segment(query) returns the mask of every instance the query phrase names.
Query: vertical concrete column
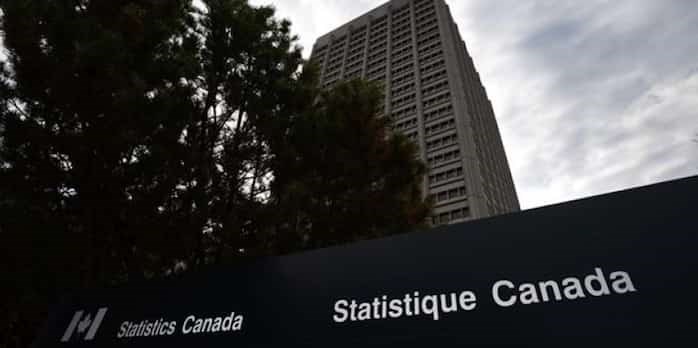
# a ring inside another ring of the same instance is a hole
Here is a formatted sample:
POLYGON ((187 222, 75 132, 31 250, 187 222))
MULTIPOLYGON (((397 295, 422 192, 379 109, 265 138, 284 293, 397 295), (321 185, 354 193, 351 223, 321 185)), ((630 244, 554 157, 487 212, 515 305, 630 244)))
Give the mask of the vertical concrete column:
POLYGON ((427 163, 427 172, 422 182, 423 190, 423 197, 427 197, 429 194, 429 183, 428 179, 430 171, 427 161, 425 125, 423 102, 421 77, 421 70, 419 58, 419 51, 417 34, 418 30, 416 20, 416 9, 413 0, 410 4, 410 18, 412 49, 416 95, 417 121, 418 137, 419 141, 420 159, 425 163, 427 163))
POLYGON ((319 79, 320 83, 323 83, 327 66, 329 60, 329 56, 331 45, 331 43, 330 43, 326 45, 325 52, 322 57, 318 57, 319 73, 319 79))
POLYGON ((392 87, 392 29, 392 13, 393 9, 392 5, 388 5, 387 9, 386 28, 386 75, 384 83, 385 99, 385 106, 383 115, 386 116, 390 115, 392 107, 391 106, 392 95, 391 91, 392 87))
POLYGON ((365 79, 367 74, 368 56, 370 45, 370 35, 372 27, 373 18, 372 16, 368 16, 368 22, 366 25, 366 29, 364 47, 363 57, 362 70, 361 77, 365 79))
POLYGON ((489 215, 483 190, 480 164, 477 154, 476 144, 474 139, 476 135, 472 126, 471 111, 467 102, 466 88, 471 87, 465 85, 465 61, 459 46, 460 42, 459 37, 448 8, 444 0, 435 0, 436 15, 439 28, 441 44, 444 55, 458 135, 460 149, 463 165, 466 189, 468 196, 470 215, 478 217, 489 215))
POLYGON ((332 34, 329 41, 327 45, 327 49, 326 60, 323 66, 321 74, 322 78, 321 81, 323 85, 326 81, 326 77, 327 69, 329 65, 330 57, 332 54, 336 37, 334 34, 332 34))
POLYGON ((346 67, 346 63, 348 56, 348 48, 351 41, 352 35, 352 30, 354 29, 350 25, 346 31, 345 39, 345 43, 342 49, 343 49, 342 56, 342 64, 340 68, 340 72, 339 77, 341 79, 345 78, 344 77, 346 67))

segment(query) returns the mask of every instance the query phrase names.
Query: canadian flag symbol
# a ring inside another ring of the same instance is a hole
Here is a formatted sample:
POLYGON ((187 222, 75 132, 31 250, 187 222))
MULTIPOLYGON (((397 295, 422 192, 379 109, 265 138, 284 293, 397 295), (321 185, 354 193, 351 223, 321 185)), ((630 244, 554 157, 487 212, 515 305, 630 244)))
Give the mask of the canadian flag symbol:
POLYGON ((61 339, 61 342, 68 342, 76 330, 78 335, 84 335, 84 340, 92 340, 96 334, 99 327, 107 311, 107 307, 102 307, 97 312, 93 318, 90 313, 86 313, 82 310, 76 311, 69 325, 61 339))

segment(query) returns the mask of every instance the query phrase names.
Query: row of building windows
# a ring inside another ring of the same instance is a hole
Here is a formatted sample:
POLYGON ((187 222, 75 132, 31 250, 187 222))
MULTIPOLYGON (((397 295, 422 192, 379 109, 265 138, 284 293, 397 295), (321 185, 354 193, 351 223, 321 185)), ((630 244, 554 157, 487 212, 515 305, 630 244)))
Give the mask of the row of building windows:
POLYGON ((373 35, 369 38, 368 43, 369 46, 372 50, 378 47, 379 49, 383 44, 384 46, 387 39, 387 35, 385 31, 386 30, 382 31, 380 35, 374 36, 373 35))
MULTIPOLYGON (((393 41, 398 41, 404 35, 403 31, 407 31, 411 28, 410 21, 410 10, 409 5, 405 5, 400 9, 393 11, 393 32, 394 36, 393 41)), ((434 16, 435 12, 432 2, 428 0, 423 2, 415 1, 415 16, 420 28, 434 24, 436 20, 434 16)), ((371 42, 376 43, 385 39, 382 35, 387 33, 387 17, 385 15, 372 21, 371 25, 370 34, 371 42)), ((365 25, 352 31, 349 46, 350 51, 355 49, 364 44, 367 29, 365 25)), ((330 55, 330 61, 344 53, 339 48, 343 48, 347 37, 345 35, 337 39, 333 40, 332 46, 337 49, 330 55)), ((318 47, 313 56, 323 57, 326 52, 328 45, 318 47)))
POLYGON ((397 76, 403 73, 413 70, 414 65, 411 61, 410 63, 397 68, 391 71, 393 76, 397 76))
POLYGON ((397 21, 393 21, 393 33, 394 35, 398 34, 404 30, 409 30, 411 27, 410 21, 410 17, 408 17, 397 21))
POLYGON ((427 7, 432 7, 433 3, 433 0, 416 0, 414 3, 415 11, 418 11, 423 9, 427 7))
POLYGON ((369 71, 373 71, 377 69, 385 69, 386 67, 385 62, 386 64, 386 58, 384 57, 374 62, 369 63, 367 68, 369 71))
MULTIPOLYGON (((406 93, 413 92, 416 84, 408 82, 414 80, 414 74, 405 74, 393 80, 393 84, 401 86, 390 91, 393 97, 398 97, 406 93)), ((444 80, 431 86, 427 87, 422 90, 423 96, 427 97, 437 93, 447 91, 448 89, 448 81, 444 80)), ((372 81, 383 80, 385 77, 385 64, 380 64, 379 66, 368 70, 367 79, 372 81)), ((445 93, 423 101, 424 110, 434 106, 448 101, 450 97, 450 93, 445 93)), ((347 67, 344 78, 348 80, 361 77, 361 64, 357 64, 347 67)), ((414 94, 394 100, 391 107, 396 108, 408 104, 416 100, 416 96, 414 94)), ((451 111, 451 106, 449 105, 425 114, 425 120, 429 120, 433 118, 437 118, 443 114, 451 111)), ((324 80, 329 83, 334 82, 339 76, 339 69, 327 75, 324 80)), ((397 75, 407 70, 398 68, 392 72, 397 75)))
POLYGON ((446 224, 451 223, 449 222, 470 218, 470 209, 466 207, 467 208, 460 208, 452 211, 446 212, 436 215, 432 217, 432 225, 446 224))
MULTIPOLYGON (((394 109, 399 109, 399 110, 391 114, 391 119, 398 120, 413 115, 417 110, 417 106, 413 105, 407 108, 400 109, 398 108, 414 102, 416 98, 414 94, 410 94, 393 100, 390 106, 394 109)), ((446 118, 453 115, 453 107, 449 104, 434 110, 424 113, 424 122, 428 122, 435 121, 446 118)), ((451 129, 455 129, 455 122, 453 118, 441 122, 430 124, 425 128, 426 135, 438 134, 451 129)))
POLYGON ((430 63, 429 63, 422 67, 420 70, 421 75, 424 76, 430 73, 431 72, 436 71, 440 69, 445 68, 445 60, 441 59, 434 62, 430 63))
POLYGON ((426 85, 430 83, 434 82, 447 77, 447 74, 445 69, 443 69, 438 71, 427 76, 424 76, 421 80, 422 85, 426 85))
POLYGON ((412 42, 411 37, 407 37, 397 41, 393 41, 392 49, 394 50, 398 50, 405 47, 409 45, 411 45, 412 42))
POLYGON ((458 166, 457 168, 453 168, 437 173, 431 174, 428 179, 430 184, 436 184, 440 183, 445 182, 452 179, 462 177, 463 175, 463 168, 458 166))
POLYGON ((411 36, 411 31, 404 31, 404 32, 400 34, 393 37, 392 40, 395 42, 397 42, 407 38, 410 38, 411 36))
POLYGON ((419 30, 417 34, 417 38, 420 39, 430 36, 434 33, 438 33, 439 28, 435 18, 434 18, 425 23, 421 24, 423 25, 419 27, 419 30))
POLYGON ((439 41, 435 41, 437 42, 434 42, 419 48, 418 53, 420 57, 425 54, 429 53, 441 47, 441 45, 439 41))
POLYGON ((458 187, 436 193, 430 195, 433 199, 435 203, 438 203, 448 201, 459 198, 467 196, 466 186, 463 186, 458 187))
POLYGON ((411 45, 402 48, 398 50, 394 50, 392 53, 392 59, 397 59, 401 56, 412 52, 412 47, 411 45))
POLYGON ((397 59, 393 60, 392 64, 395 66, 411 61, 413 58, 412 54, 407 54, 409 55, 405 55, 397 59))
POLYGON ((369 53, 371 53, 381 51, 381 50, 386 48, 386 43, 384 42, 380 42, 374 45, 370 46, 369 47, 369 53))
POLYGON ((433 12, 434 11, 434 7, 432 6, 423 6, 419 8, 421 9, 415 11, 415 17, 419 17, 424 15, 427 13, 433 12))
POLYGON ((366 30, 367 29, 366 25, 364 25, 358 28, 352 29, 350 36, 352 40, 356 38, 361 38, 359 37, 365 36, 366 30))
POLYGON ((402 87, 394 88, 391 93, 393 97, 398 96, 405 93, 410 92, 415 90, 415 84, 413 83, 409 83, 411 84, 407 84, 400 86, 402 87))
POLYGON ((457 134, 449 134, 449 135, 432 140, 426 141, 426 150, 429 151, 438 149, 447 146, 452 145, 457 143, 458 139, 457 134))
POLYGON ((325 81, 329 83, 329 82, 333 82, 337 80, 339 77, 339 71, 337 71, 330 74, 325 77, 325 81))
POLYGON ((387 19, 387 15, 384 15, 380 17, 373 20, 372 19, 371 26, 373 27, 386 23, 387 19))
POLYGON ((416 23, 420 26, 425 22, 432 18, 435 14, 435 10, 432 6, 431 8, 428 8, 415 12, 416 23))
POLYGON ((362 55, 365 49, 365 40, 360 40, 356 45, 352 46, 351 45, 348 49, 347 57, 351 57, 355 55, 362 55))
POLYGON ((352 51, 347 54, 347 58, 346 61, 347 63, 351 63, 358 60, 362 60, 364 57, 364 47, 360 47, 352 51))
POLYGON ((365 30, 359 33, 356 33, 356 36, 352 36, 350 40, 348 48, 351 50, 356 48, 360 46, 363 46, 366 41, 366 32, 365 30))
POLYGON ((429 166, 433 168, 442 164, 456 160, 460 158, 460 150, 457 149, 452 151, 447 152, 428 157, 427 162, 429 166))
MULTIPOLYGON (((369 50, 380 50, 369 58, 378 59, 368 66, 368 78, 372 80, 381 80, 385 78, 382 73, 384 61, 380 55, 387 53, 384 45, 387 40, 387 15, 373 21, 370 30, 364 26, 353 31, 350 35, 347 57, 345 78, 351 78, 360 77, 360 69, 366 42, 366 31, 370 33, 369 50)), ((394 65, 409 63, 413 59, 411 41, 410 7, 407 5, 402 8, 393 12, 393 33, 394 51, 392 55, 394 65)), ((329 82, 338 78, 342 65, 343 51, 347 38, 347 34, 335 40, 329 45, 334 48, 330 54, 326 70, 325 80, 329 82)), ((428 33, 439 30, 434 15, 426 21, 424 19, 435 13, 433 4, 430 0, 422 2, 415 2, 415 17, 424 24, 419 27, 430 26, 426 29, 421 29, 419 34, 428 33)), ((391 72, 396 76, 403 74, 412 68, 413 63, 402 67, 397 68, 391 72)), ((420 53, 424 53, 435 47, 440 47, 440 42, 434 42, 420 49, 420 53)), ((395 81, 399 83, 403 80, 411 80, 415 76, 411 74, 397 77, 395 81)), ((329 46, 325 45, 317 49, 317 56, 325 54, 329 46)), ((432 55, 420 60, 425 61, 436 57, 432 55)), ((428 66, 422 73, 430 72, 428 66)))
POLYGON ((372 78, 381 74, 385 75, 385 65, 381 65, 379 66, 369 70, 368 71, 367 75, 369 80, 370 80, 374 79, 372 78))
MULTIPOLYGON (((332 47, 334 48, 343 47, 345 43, 346 39, 346 35, 342 35, 342 36, 336 39, 333 39, 331 46, 332 47)), ((329 53, 332 54, 333 54, 333 52, 329 53)))
MULTIPOLYGON (((447 89, 448 89, 448 81, 446 80, 442 80, 444 81, 438 82, 427 87, 422 89, 422 95, 425 97, 441 92, 447 89)), ((425 108, 426 106, 426 101, 425 103, 425 108)))
POLYGON ((355 48, 351 50, 347 53, 347 61, 355 60, 355 59, 364 57, 363 56, 364 51, 364 47, 365 46, 361 45, 360 46, 355 48))
POLYGON ((379 35, 387 31, 387 16, 384 16, 380 18, 373 21, 371 25, 371 29, 370 34, 372 36, 379 35))
POLYGON ((393 85, 400 85, 400 84, 409 82, 414 80, 414 74, 404 74, 406 75, 402 75, 393 79, 392 82, 393 85))
POLYGON ((430 98, 423 101, 423 109, 427 109, 433 106, 444 103, 450 100, 450 93, 445 93, 430 98))
POLYGON ((364 46, 362 45, 349 51, 347 55, 347 62, 351 62, 355 60, 362 59, 363 57, 364 50, 364 46))
POLYGON ((453 111, 453 108, 451 104, 448 104, 427 112, 424 114, 424 118, 425 122, 428 122, 436 120, 452 115, 453 111))
POLYGON ((381 21, 378 23, 372 25, 371 28, 370 32, 370 36, 373 37, 387 33, 387 28, 388 30, 387 23, 387 17, 382 17, 381 21))
POLYGON ((376 70, 367 74, 367 80, 372 81, 384 81, 386 76, 385 71, 383 70, 376 70))
POLYGON ((324 79, 327 80, 338 77, 340 72, 339 67, 337 67, 330 69, 329 67, 325 73, 325 75, 324 79))
POLYGON ((371 48, 372 49, 377 46, 380 45, 384 45, 386 41, 387 37, 387 35, 383 35, 381 36, 376 38, 369 41, 369 45, 371 48))
POLYGON ((349 71, 346 73, 344 78, 347 80, 349 80, 356 79, 361 77, 362 71, 363 70, 359 69, 357 70, 349 71))
POLYGON ((415 115, 417 110, 416 106, 413 106, 405 108, 392 112, 391 117, 392 120, 398 120, 415 115))
POLYGON ((333 47, 331 51, 329 52, 328 61, 331 62, 341 61, 343 60, 344 52, 344 45, 343 42, 341 46, 333 47))
POLYGON ((417 126, 418 122, 417 118, 411 118, 413 119, 408 119, 408 120, 397 123, 392 127, 394 131, 403 131, 417 126))
POLYGON ((419 60, 420 65, 425 65, 436 59, 443 57, 443 53, 440 49, 431 52, 420 57, 419 60))
POLYGON ((429 126, 425 127, 425 135, 428 136, 440 133, 448 130, 455 129, 455 121, 452 117, 450 119, 439 122, 429 126))
POLYGON ((327 50, 327 46, 326 45, 320 47, 315 50, 313 56, 319 58, 324 58, 324 56, 327 50))
POLYGON ((332 65, 334 64, 341 63, 343 58, 341 55, 337 56, 338 55, 333 56, 331 54, 328 58, 328 65, 332 65))
POLYGON ((414 102, 416 99, 416 95, 413 93, 392 100, 391 105, 392 108, 396 108, 414 102))
POLYGON ((360 70, 362 66, 362 62, 360 61, 355 61, 357 62, 349 63, 348 64, 345 70, 347 71, 347 75, 349 71, 353 71, 357 69, 359 69, 360 70))
POLYGON ((415 64, 411 61, 406 61, 401 64, 393 64, 392 67, 392 71, 394 75, 399 75, 407 71, 408 70, 412 70, 413 65, 415 64), (402 69, 406 67, 409 67, 409 69, 402 69))
POLYGON ((371 25, 371 29, 369 35, 372 38, 376 38, 374 37, 380 36, 387 33, 388 28, 386 19, 388 18, 383 16, 383 20, 379 23, 371 25))
POLYGON ((419 34, 423 33, 425 31, 430 29, 435 26, 438 27, 437 22, 436 16, 425 21, 421 24, 420 29, 421 29, 419 34))
POLYGON ((360 36, 363 34, 365 34, 367 27, 366 25, 360 26, 362 27, 352 29, 351 33, 351 37, 355 37, 360 36))
POLYGON ((433 44, 435 42, 439 41, 439 33, 437 32, 429 36, 427 36, 423 38, 418 38, 417 43, 418 47, 420 47, 433 44))
POLYGON ((392 13, 393 18, 403 16, 406 14, 409 14, 409 10, 410 10, 409 4, 405 4, 399 8, 393 10, 392 13))
POLYGON ((370 54, 368 58, 369 63, 371 63, 377 60, 384 58, 387 54, 387 50, 384 48, 380 50, 370 54))
POLYGON ((340 57, 332 59, 331 58, 328 62, 328 66, 332 66, 341 65, 342 61, 342 57, 340 55, 340 57))

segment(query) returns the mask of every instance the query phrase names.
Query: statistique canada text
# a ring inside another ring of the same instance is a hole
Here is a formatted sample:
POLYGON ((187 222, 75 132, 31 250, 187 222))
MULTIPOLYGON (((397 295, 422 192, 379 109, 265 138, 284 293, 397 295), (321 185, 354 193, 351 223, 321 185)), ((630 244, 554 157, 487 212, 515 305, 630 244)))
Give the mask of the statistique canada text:
MULTIPOLYGON (((491 297, 494 303, 501 307, 509 307, 519 305, 528 305, 556 301, 571 301, 591 297, 597 297, 615 294, 628 294, 638 291, 627 272, 623 271, 614 271, 606 275, 602 268, 596 267, 593 273, 580 277, 568 277, 559 281, 549 280, 518 283, 504 279, 494 282, 491 287, 491 297)), ((427 294, 422 294, 418 291, 411 292, 398 297, 383 295, 374 298, 370 301, 361 301, 354 299, 340 299, 335 301, 333 319, 334 323, 340 323, 357 321, 395 319, 403 317, 426 316, 434 320, 439 320, 446 314, 461 311, 474 311, 478 305, 478 298, 472 290, 464 290, 458 292, 427 294)))

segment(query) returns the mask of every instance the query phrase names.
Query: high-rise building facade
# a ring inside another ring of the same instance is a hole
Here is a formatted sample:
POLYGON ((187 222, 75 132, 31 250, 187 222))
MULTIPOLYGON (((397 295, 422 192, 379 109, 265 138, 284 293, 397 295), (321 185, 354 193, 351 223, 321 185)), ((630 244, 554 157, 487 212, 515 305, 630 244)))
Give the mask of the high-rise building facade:
POLYGON ((444 0, 393 0, 318 38, 310 58, 321 67, 321 82, 323 87, 330 88, 339 81, 360 78, 379 82, 384 88, 386 101, 382 114, 391 119, 393 130, 402 133, 419 145, 421 158, 429 166, 423 191, 432 196, 435 204, 431 221, 434 225, 450 223, 496 215, 519 210, 519 205, 509 167, 492 107, 475 67, 444 0))

